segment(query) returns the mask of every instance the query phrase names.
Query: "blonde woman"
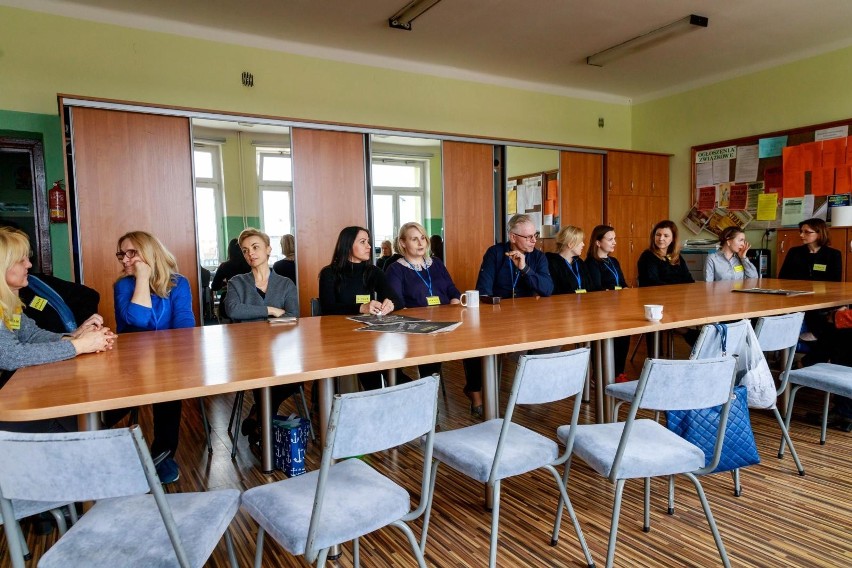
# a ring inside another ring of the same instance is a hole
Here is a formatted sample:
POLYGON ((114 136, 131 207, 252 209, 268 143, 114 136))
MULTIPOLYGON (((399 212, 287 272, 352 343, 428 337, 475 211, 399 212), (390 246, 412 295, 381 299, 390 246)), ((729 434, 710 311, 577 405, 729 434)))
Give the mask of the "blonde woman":
POLYGON ((582 293, 595 290, 590 288, 591 282, 588 271, 581 257, 584 246, 584 233, 582 229, 569 225, 560 230, 556 238, 558 253, 546 253, 549 271, 554 285, 553 294, 582 293))
POLYGON ((275 273, 287 278, 296 283, 295 239, 292 234, 287 234, 281 237, 280 242, 283 258, 277 261, 273 264, 272 269, 275 273))
MULTIPOLYGON (((41 329, 23 313, 23 305, 19 297, 20 290, 28 285, 28 271, 32 266, 30 259, 30 245, 27 235, 22 231, 9 227, 0 227, 0 269, 5 277, 0 280, 0 385, 18 368, 69 359, 81 354, 104 351, 112 348, 115 334, 103 325, 103 318, 97 314, 91 316, 71 334, 58 334, 41 329)), ((40 421, 29 423, 0 423, 0 429, 22 431, 52 431, 64 429, 57 421, 40 421)))
MULTIPOLYGON (((195 319, 192 309, 192 297, 187 279, 179 274, 175 258, 155 236, 143 231, 132 231, 119 238, 116 256, 122 267, 122 275, 114 285, 114 300, 118 333, 163 330, 194 327, 195 319)), ((179 471, 174 458, 178 446, 181 411, 181 401, 153 404, 154 426, 154 438, 151 449, 162 483, 170 483, 179 479, 179 471)), ((113 422, 120 413, 114 413, 107 421, 113 422)))

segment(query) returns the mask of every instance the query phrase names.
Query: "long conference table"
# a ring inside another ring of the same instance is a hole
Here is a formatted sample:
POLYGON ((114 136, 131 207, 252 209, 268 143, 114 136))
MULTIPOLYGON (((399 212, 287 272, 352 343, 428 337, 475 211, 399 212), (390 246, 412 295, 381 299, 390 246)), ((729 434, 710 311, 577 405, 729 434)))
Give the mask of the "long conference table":
MULTIPOLYGON (((333 394, 333 377, 480 356, 484 363, 483 391, 486 420, 497 416, 497 355, 516 351, 599 341, 601 346, 602 383, 613 381, 613 341, 616 337, 753 317, 835 307, 852 303, 852 283, 813 282, 764 279, 736 282, 699 283, 539 298, 521 298, 469 309, 456 305, 404 310, 405 315, 438 321, 459 321, 463 324, 451 332, 426 335, 354 331, 362 325, 341 316, 302 318, 293 326, 275 326, 259 322, 120 335, 113 351, 81 356, 71 360, 19 369, 0 391, 0 421, 23 421, 79 415, 81 428, 97 429, 101 411, 261 388, 261 419, 268 424, 271 417, 269 386, 320 379, 321 430, 324 434, 333 394), (735 288, 755 287, 806 290, 806 295, 786 296, 731 292, 735 288), (663 304, 663 319, 656 324, 645 320, 643 304, 663 304)), ((262 471, 273 471, 271 429, 263 428, 262 471)), ((603 397, 603 384, 596 385, 596 420, 608 419, 603 397)))

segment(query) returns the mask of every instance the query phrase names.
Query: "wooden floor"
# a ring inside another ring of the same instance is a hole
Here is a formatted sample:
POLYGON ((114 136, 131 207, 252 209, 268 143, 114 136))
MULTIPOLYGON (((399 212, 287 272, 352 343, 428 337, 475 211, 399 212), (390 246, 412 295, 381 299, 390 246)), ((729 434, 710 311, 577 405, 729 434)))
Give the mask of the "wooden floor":
MULTIPOLYGON (((770 413, 751 412, 762 463, 742 471, 743 496, 734 498, 729 473, 704 477, 703 483, 733 566, 852 566, 852 435, 831 429, 826 446, 818 445, 818 427, 803 422, 804 412, 819 407, 817 397, 801 394, 791 433, 808 475, 799 477, 788 454, 782 461, 777 458, 779 431, 770 413)), ((641 481, 628 482, 625 492, 615 565, 628 567, 691 566, 718 566, 720 560, 693 488, 686 479, 678 479, 676 513, 667 516, 665 486, 659 479, 652 484, 652 532, 642 533, 641 481)), ((564 519, 558 546, 549 545, 558 492, 547 472, 535 472, 503 482, 498 564, 502 566, 586 566, 568 519, 564 519)), ((282 478, 281 474, 267 476, 259 473, 258 460, 241 437, 236 461, 230 459, 231 442, 226 431, 233 395, 206 399, 212 430, 214 454, 207 454, 197 403, 185 403, 181 444, 178 456, 182 478, 169 491, 189 491, 223 488, 245 489, 282 478)), ((426 557, 430 567, 487 566, 490 515, 483 507, 483 486, 443 466, 439 473, 426 557)), ((597 566, 604 566, 612 498, 612 485, 575 459, 568 489, 597 566)), ((415 566, 403 535, 395 529, 384 529, 361 540, 361 561, 365 567, 415 566)), ((444 364, 447 398, 439 400, 439 429, 449 430, 473 423, 462 389, 463 381, 460 363, 444 364)), ((377 469, 404 474, 403 482, 414 496, 419 498, 419 470, 414 471, 418 450, 412 446, 367 458, 377 469)), ((568 404, 557 404, 546 407, 518 408, 517 421, 550 437, 557 426, 568 421, 568 404)), ((257 525, 241 510, 231 528, 241 566, 252 565, 257 525)), ((263 566, 305 566, 304 559, 292 557, 267 537, 263 566)), ((30 523, 23 523, 35 559, 55 541, 55 533, 36 537, 30 523)), ((220 544, 207 566, 228 566, 224 543, 220 544)), ((505 364, 502 398, 505 402, 514 366, 505 364)), ((352 566, 351 548, 347 545, 335 566, 352 566)), ((9 566, 5 537, 0 536, 0 566, 9 566)), ((316 444, 309 451, 309 468, 317 467, 320 451, 316 444)), ((635 378, 644 355, 644 340, 631 373, 635 378)), ((148 433, 151 414, 143 409, 141 422, 148 433)), ((591 409, 584 405, 581 421, 591 421, 591 409)), ((688 348, 680 341, 677 355, 686 356, 688 348)), ((422 523, 414 524, 417 535, 422 523)))

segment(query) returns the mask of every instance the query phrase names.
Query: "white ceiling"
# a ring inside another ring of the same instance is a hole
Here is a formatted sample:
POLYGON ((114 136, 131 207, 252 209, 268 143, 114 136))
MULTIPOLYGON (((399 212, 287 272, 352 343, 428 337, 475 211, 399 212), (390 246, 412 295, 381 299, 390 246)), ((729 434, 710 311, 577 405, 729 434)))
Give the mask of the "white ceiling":
POLYGON ((625 102, 647 100, 831 50, 852 44, 852 0, 443 0, 412 23, 413 31, 390 29, 386 21, 409 0, 0 0, 4 4, 79 18, 351 62, 587 98, 625 102), (657 44, 601 68, 585 65, 585 57, 693 13, 708 17, 710 25, 657 44))

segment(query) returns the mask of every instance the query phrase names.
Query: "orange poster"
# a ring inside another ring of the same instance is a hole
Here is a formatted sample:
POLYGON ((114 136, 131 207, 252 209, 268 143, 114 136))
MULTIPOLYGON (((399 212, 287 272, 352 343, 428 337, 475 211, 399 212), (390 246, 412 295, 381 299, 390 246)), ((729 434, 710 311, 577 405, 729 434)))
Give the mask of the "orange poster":
POLYGON ((558 189, 557 180, 547 180, 546 199, 549 200, 554 200, 554 201, 558 200, 558 189))
POLYGON ((811 194, 815 196, 821 196, 832 195, 834 192, 835 180, 835 168, 816 168, 811 173, 811 194))
POLYGON ((778 193, 783 193, 783 198, 803 197, 805 194, 805 180, 806 174, 812 179, 810 172, 798 171, 790 172, 788 173, 785 169, 783 180, 783 191, 778 193))
POLYGON ((838 194, 849 193, 852 189, 852 166, 847 166, 836 167, 835 174, 835 193, 838 194))
POLYGON ((822 141, 822 167, 836 167, 846 164, 847 152, 847 137, 826 140, 822 141))

